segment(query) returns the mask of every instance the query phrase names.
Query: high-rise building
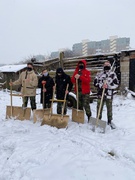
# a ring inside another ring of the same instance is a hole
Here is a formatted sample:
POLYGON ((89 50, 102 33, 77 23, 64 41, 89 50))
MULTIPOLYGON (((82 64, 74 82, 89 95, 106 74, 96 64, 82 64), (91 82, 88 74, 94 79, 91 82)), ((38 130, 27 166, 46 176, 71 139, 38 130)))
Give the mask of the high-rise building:
POLYGON ((110 36, 110 38, 106 40, 96 41, 94 41, 84 40, 80 43, 73 44, 72 51, 73 51, 73 55, 76 56, 83 55, 87 55, 94 54, 103 53, 118 52, 122 50, 128 50, 130 47, 130 38, 122 37, 124 38, 119 38, 116 36, 110 36))
POLYGON ((82 54, 82 43, 78 43, 74 44, 72 48, 73 54, 75 56, 81 56, 82 54))

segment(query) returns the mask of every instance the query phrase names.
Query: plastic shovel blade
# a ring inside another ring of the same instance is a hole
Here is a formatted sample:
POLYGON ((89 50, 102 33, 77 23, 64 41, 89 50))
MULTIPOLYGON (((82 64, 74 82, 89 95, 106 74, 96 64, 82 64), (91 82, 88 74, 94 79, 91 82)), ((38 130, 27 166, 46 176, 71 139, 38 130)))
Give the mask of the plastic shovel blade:
POLYGON ((91 117, 90 119, 90 123, 93 127, 93 131, 95 131, 96 126, 97 128, 101 128, 103 131, 103 133, 105 133, 106 127, 106 121, 95 118, 91 117))

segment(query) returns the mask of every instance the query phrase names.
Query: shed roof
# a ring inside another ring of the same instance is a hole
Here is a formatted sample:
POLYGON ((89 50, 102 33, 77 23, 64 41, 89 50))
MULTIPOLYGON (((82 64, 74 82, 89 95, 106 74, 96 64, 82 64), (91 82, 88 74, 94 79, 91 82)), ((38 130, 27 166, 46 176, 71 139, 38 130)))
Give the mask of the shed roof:
POLYGON ((25 68, 26 66, 27 68, 27 64, 21 64, 17 65, 5 65, 0 67, 0 72, 3 72, 1 73, 6 72, 17 72, 25 68))

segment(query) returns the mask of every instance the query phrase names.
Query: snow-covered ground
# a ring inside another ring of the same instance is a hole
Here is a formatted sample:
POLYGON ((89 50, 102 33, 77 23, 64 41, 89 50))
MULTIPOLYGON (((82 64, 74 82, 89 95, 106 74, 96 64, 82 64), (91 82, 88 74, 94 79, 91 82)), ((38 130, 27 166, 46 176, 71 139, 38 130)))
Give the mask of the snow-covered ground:
MULTIPOLYGON (((112 131, 108 126, 105 134, 91 131, 91 128, 86 119, 85 124, 78 124, 71 121, 71 109, 67 110, 70 116, 70 120, 68 125, 68 129, 59 129, 45 125, 40 127, 40 121, 34 124, 32 120, 28 121, 29 120, 22 121, 10 119, 6 120, 5 118, 6 112, 6 105, 10 105, 10 99, 9 92, 0 91, 0 112, 1 110, 0 119, 0 180, 134 180, 135 178, 135 99, 130 94, 126 97, 115 95, 113 103, 113 121, 118 128, 112 131)), ((13 101, 13 105, 21 106, 21 97, 14 97, 13 101)), ((96 114, 96 101, 89 105, 91 105, 92 114, 94 118, 96 114)), ((39 95, 37 95, 37 107, 40 108, 39 99, 39 95)), ((106 120, 106 108, 104 108, 103 119, 106 120)), ((56 104, 54 104, 54 114, 56 111, 56 104)))

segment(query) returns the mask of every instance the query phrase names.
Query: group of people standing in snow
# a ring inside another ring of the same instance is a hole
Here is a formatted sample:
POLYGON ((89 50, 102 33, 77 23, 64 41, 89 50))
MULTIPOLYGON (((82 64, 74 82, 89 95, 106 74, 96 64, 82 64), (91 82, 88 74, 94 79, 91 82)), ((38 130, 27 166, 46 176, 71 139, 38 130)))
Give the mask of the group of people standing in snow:
MULTIPOLYGON (((23 98, 23 108, 27 108, 28 99, 30 99, 31 109, 34 110, 36 109, 36 87, 41 88, 41 103, 42 103, 44 107, 42 108, 49 108, 51 107, 51 103, 50 98, 51 100, 53 96, 53 92, 55 91, 57 99, 63 100, 66 93, 66 99, 68 99, 68 95, 71 90, 72 90, 73 84, 75 84, 75 92, 77 91, 76 87, 76 83, 77 83, 78 91, 78 95, 79 109, 82 110, 84 109, 86 113, 89 122, 91 115, 92 115, 90 107, 90 89, 91 75, 90 71, 86 68, 86 60, 84 59, 79 61, 75 70, 72 77, 71 77, 64 72, 62 68, 57 68, 56 71, 55 80, 50 76, 48 70, 43 68, 42 75, 43 76, 38 79, 37 76, 34 71, 32 62, 28 63, 27 62, 27 66, 26 71, 25 71, 20 74, 19 79, 13 82, 10 82, 10 86, 15 85, 20 85, 22 86, 21 91, 25 96, 23 98), (45 98, 42 97, 44 93, 45 98), (68 83, 68 89, 66 88, 68 83), (54 89, 55 86, 55 90, 54 89)), ((97 104, 97 114, 99 107, 103 90, 104 88, 105 90, 103 101, 99 118, 100 120, 102 117, 102 112, 104 104, 106 104, 107 110, 108 125, 111 125, 112 121, 112 108, 113 90, 117 88, 119 84, 119 82, 117 76, 115 72, 111 71, 111 65, 109 61, 106 61, 103 66, 103 70, 97 74, 94 80, 94 85, 97 89, 97 97, 98 95, 97 104)), ((61 114, 62 112, 62 108, 63 102, 57 102, 57 114, 61 114)), ((68 113, 67 112, 67 105, 65 104, 64 114, 68 113)))

